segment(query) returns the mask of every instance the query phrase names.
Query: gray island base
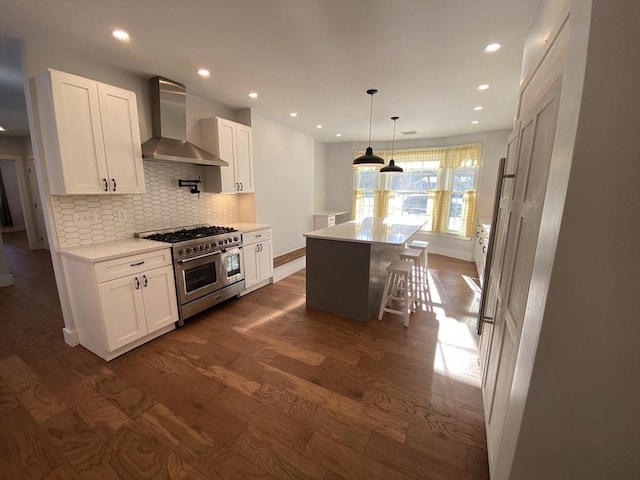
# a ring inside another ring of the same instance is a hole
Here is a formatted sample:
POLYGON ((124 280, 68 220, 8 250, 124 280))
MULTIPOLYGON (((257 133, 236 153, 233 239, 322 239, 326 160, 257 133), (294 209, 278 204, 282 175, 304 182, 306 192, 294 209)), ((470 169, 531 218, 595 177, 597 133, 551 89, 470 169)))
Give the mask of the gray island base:
POLYGON ((307 233, 306 238, 306 303, 309 307, 329 312, 352 319, 367 322, 374 314, 380 305, 386 278, 386 266, 398 257, 405 244, 420 229, 421 225, 389 225, 373 219, 363 222, 350 222, 307 233))

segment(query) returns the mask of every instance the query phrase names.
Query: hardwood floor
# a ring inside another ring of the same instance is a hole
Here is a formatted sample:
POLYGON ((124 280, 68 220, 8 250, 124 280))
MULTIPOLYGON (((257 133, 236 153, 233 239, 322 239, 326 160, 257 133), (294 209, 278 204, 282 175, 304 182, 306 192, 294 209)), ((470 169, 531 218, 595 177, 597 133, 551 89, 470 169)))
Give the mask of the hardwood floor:
POLYGON ((11 479, 310 479, 488 479, 488 468, 477 356, 477 338, 473 331, 477 306, 477 282, 474 264, 430 254, 430 301, 411 317, 410 327, 405 329, 399 316, 386 314, 382 321, 358 322, 305 308, 305 271, 191 318, 184 326, 107 363, 79 346, 72 349, 62 341, 63 323, 48 251, 28 251, 24 234, 2 235, 16 285, 0 290, 0 478, 11 479))

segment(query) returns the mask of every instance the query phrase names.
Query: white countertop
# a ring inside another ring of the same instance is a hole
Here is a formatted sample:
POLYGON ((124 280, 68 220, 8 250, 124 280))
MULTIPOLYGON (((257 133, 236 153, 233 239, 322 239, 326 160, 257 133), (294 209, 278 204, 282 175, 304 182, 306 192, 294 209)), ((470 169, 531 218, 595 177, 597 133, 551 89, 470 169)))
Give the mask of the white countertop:
POLYGON ((310 238, 353 242, 362 243, 380 243, 394 245, 402 245, 420 230, 423 224, 417 225, 411 225, 392 223, 385 223, 383 219, 369 217, 361 221, 352 221, 306 233, 304 236, 310 238))
POLYGON ((169 248, 171 244, 165 242, 161 242, 138 238, 129 238, 110 242, 83 246, 58 249, 58 253, 76 258, 83 261, 93 263, 108 260, 115 258, 169 248))
POLYGON ((345 211, 338 211, 324 210, 326 211, 322 211, 314 212, 314 215, 323 216, 335 216, 345 214, 349 212, 345 211))
POLYGON ((272 228, 271 225, 260 224, 250 223, 232 223, 227 226, 233 227, 243 233, 250 232, 265 229, 272 228))

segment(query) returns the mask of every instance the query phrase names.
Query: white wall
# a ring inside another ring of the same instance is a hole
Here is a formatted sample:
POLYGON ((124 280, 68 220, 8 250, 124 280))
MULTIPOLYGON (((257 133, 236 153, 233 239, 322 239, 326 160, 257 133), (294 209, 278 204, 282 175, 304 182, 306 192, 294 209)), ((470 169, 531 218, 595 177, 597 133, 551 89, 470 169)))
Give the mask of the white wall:
POLYGON ((327 157, 328 145, 315 141, 314 164, 314 211, 323 211, 327 209, 327 192, 328 188, 327 183, 327 157))
MULTIPOLYGON (((478 218, 491 218, 498 163, 499 159, 506 155, 507 138, 511 130, 498 130, 456 136, 396 141, 395 144, 397 149, 454 145, 470 143, 481 143, 483 152, 478 189, 476 214, 478 218)), ((327 209, 350 211, 352 198, 352 163, 354 150, 366 148, 367 144, 351 143, 329 144, 326 149, 326 167, 327 209)), ((429 241, 431 252, 472 261, 474 244, 471 240, 448 236, 424 233, 420 236, 429 241)), ((372 143, 373 150, 390 148, 391 143, 372 143)))
POLYGON ((316 150, 312 137, 272 120, 256 111, 252 111, 252 124, 255 174, 255 196, 256 222, 271 225, 273 230, 274 257, 305 246, 303 234, 312 230, 314 201, 314 157, 316 150))

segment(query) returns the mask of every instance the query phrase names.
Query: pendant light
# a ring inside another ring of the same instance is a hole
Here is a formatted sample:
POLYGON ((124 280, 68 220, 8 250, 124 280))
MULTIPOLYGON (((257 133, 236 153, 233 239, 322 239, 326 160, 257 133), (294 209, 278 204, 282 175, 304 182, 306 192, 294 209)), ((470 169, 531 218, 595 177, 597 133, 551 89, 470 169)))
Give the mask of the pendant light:
POLYGON ((395 162, 393 158, 394 154, 395 134, 396 122, 399 118, 398 115, 390 118, 394 123, 393 135, 392 144, 392 150, 391 159, 388 165, 380 169, 380 173, 402 173, 403 169, 400 167, 395 165, 395 162))
POLYGON ((373 150, 370 145, 371 141, 371 125, 372 119, 373 99, 373 95, 379 91, 376 89, 370 89, 366 91, 371 97, 370 117, 369 140, 369 145, 366 150, 365 154, 357 158, 353 161, 353 165, 384 165, 384 160, 380 157, 373 154, 373 150))

